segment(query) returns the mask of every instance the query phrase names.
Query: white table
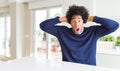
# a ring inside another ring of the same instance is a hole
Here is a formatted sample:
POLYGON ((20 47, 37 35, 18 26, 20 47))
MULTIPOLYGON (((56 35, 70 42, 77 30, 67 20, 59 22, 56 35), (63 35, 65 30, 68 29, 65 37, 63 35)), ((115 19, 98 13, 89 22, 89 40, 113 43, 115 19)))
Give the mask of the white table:
POLYGON ((25 58, 13 60, 9 62, 1 63, 0 64, 0 71, 120 71, 120 70, 114 69, 106 68, 95 66, 81 64, 68 62, 57 61, 49 60, 42 59, 34 57, 25 57, 25 58))

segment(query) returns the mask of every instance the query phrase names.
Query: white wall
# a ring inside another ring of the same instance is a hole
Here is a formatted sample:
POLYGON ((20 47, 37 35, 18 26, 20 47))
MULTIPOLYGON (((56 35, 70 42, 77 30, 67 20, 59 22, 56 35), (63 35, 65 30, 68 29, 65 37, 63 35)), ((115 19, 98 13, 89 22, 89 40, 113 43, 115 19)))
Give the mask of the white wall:
POLYGON ((120 16, 120 7, 119 9, 120 5, 120 0, 96 0, 96 15, 107 16, 120 16))
POLYGON ((30 11, 28 9, 28 4, 24 3, 20 3, 16 2, 18 3, 14 2, 16 3, 10 3, 9 10, 10 10, 11 20, 11 48, 10 53, 11 51, 12 58, 20 58, 26 56, 30 56, 30 40, 31 42, 30 37, 30 32, 31 34, 30 27, 30 22, 29 24, 30 18, 30 11))
POLYGON ((24 44, 24 38, 23 40, 24 33, 23 35, 24 31, 24 26, 25 22, 24 24, 25 20, 25 12, 24 14, 25 10, 24 11, 25 7, 24 4, 20 3, 11 3, 9 7, 11 18, 11 48, 10 52, 11 52, 12 59, 17 58, 21 58, 22 56, 23 51, 24 47, 23 42, 24 44))
POLYGON ((48 7, 55 6, 62 5, 62 0, 50 0, 52 1, 48 0, 37 0, 39 1, 29 2, 29 9, 36 9, 48 7))
POLYGON ((0 0, 0 7, 3 7, 8 5, 8 0, 0 0))
POLYGON ((0 7, 8 6, 10 3, 19 2, 25 2, 36 1, 34 0, 0 0, 0 7))
POLYGON ((36 1, 34 0, 6 0, 10 3, 17 2, 25 2, 36 1))

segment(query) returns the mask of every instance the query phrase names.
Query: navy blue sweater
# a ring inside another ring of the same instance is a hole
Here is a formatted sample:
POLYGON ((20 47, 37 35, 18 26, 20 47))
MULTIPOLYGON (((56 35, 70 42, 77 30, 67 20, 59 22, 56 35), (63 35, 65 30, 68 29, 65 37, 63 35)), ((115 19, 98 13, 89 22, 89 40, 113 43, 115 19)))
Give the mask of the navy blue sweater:
POLYGON ((93 26, 85 28, 84 27, 84 31, 80 35, 76 34, 73 33, 72 28, 69 28, 65 26, 56 26, 56 24, 60 23, 59 18, 59 17, 54 18, 50 19, 48 19, 44 21, 41 23, 40 24, 40 28, 44 31, 55 36, 56 36, 60 43, 62 52, 62 60, 65 61, 79 63, 94 65, 96 65, 96 44, 99 37, 100 39, 100 37, 108 34, 116 30, 119 26, 119 24, 115 21, 108 19, 95 16, 93 22, 95 22, 100 24, 102 25, 97 26, 93 26))

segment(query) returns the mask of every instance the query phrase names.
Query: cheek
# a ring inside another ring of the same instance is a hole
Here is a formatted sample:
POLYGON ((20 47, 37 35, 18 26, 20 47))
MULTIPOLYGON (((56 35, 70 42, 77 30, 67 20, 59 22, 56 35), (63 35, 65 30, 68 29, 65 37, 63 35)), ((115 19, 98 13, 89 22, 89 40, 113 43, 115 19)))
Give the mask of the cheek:
POLYGON ((80 26, 83 26, 83 23, 81 23, 80 26))
POLYGON ((81 22, 78 24, 82 26, 82 25, 85 23, 81 22))
POLYGON ((79 25, 82 27, 83 27, 83 24, 79 25))
POLYGON ((79 24, 78 27, 81 28, 83 27, 83 24, 79 24))

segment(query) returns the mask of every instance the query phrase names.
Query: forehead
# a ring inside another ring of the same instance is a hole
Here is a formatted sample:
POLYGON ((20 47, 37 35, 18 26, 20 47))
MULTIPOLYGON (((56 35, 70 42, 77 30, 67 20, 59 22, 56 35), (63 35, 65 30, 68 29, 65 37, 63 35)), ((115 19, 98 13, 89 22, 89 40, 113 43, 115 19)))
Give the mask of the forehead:
POLYGON ((82 19, 82 16, 78 15, 73 15, 71 19, 82 19))

